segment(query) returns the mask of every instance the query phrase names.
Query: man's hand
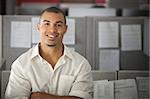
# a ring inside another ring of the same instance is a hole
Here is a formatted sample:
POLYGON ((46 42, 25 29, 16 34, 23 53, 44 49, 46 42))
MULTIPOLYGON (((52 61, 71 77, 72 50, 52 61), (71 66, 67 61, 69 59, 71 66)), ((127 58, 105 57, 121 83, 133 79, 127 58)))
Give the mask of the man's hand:
POLYGON ((42 92, 33 92, 32 94, 31 92, 30 99, 83 99, 75 96, 58 96, 50 94, 49 94, 42 92))
POLYGON ((46 93, 40 92, 34 92, 32 93, 31 94, 30 99, 53 99, 48 97, 52 96, 51 95, 46 93))

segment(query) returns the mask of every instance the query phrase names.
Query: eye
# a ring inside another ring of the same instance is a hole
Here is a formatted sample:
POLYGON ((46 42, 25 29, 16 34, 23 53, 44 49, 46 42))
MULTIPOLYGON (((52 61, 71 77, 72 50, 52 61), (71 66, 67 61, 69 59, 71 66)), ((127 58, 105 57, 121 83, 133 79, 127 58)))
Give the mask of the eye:
POLYGON ((56 24, 57 27, 62 27, 64 25, 60 24, 56 24))
POLYGON ((49 26, 50 24, 51 23, 45 22, 44 21, 44 25, 49 26))

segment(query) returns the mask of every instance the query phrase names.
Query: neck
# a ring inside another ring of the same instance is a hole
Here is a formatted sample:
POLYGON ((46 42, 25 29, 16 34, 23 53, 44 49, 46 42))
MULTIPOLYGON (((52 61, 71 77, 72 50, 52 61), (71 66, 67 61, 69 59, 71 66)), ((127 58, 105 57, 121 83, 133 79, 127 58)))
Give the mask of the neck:
POLYGON ((63 45, 63 44, 60 46, 52 46, 44 45, 40 44, 39 48, 40 50, 40 54, 42 58, 46 60, 49 64, 51 64, 54 69, 54 67, 55 65, 59 59, 63 54, 63 48, 64 50, 63 45))

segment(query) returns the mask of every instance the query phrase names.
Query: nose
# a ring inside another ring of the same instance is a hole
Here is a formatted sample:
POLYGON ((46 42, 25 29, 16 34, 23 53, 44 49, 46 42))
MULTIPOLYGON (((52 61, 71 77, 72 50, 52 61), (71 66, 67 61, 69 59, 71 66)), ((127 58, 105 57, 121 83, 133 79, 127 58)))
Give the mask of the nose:
POLYGON ((54 33, 57 31, 57 27, 56 29, 55 25, 50 25, 47 29, 49 32, 54 33))

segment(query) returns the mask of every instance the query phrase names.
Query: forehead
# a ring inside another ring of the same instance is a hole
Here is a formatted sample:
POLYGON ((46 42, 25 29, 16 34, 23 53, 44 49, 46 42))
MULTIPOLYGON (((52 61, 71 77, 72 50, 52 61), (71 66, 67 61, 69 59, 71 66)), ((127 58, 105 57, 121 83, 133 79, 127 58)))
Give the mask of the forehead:
POLYGON ((51 22, 55 22, 62 21, 64 24, 65 20, 64 17, 62 13, 48 12, 44 12, 41 17, 41 20, 47 20, 51 22))

